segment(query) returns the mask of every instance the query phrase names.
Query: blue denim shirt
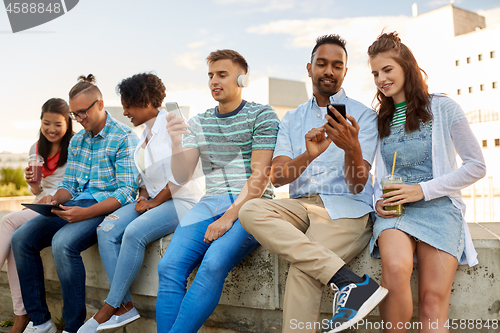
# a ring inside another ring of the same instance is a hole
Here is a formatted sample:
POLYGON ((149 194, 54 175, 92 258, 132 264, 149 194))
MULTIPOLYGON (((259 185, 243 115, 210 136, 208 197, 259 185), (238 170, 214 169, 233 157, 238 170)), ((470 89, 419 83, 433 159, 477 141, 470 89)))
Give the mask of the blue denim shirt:
MULTIPOLYGON (((331 142, 327 150, 312 162, 301 175, 301 176, 291 183, 289 189, 290 197, 294 198, 319 194, 327 211, 332 219, 345 218, 357 218, 373 211, 373 190, 371 173, 362 192, 356 195, 352 194, 348 189, 344 179, 344 151, 331 142)), ((314 96, 295 110, 287 112, 280 124, 276 146, 273 158, 284 156, 294 159, 306 151, 305 136, 312 128, 318 128, 325 124, 326 120, 323 116, 314 96)), ((362 151, 363 159, 372 165, 375 154, 378 137, 377 120, 377 115, 375 111, 354 100, 347 97, 343 89, 330 97, 331 103, 340 104, 345 104, 347 113, 355 118, 360 127, 358 137, 362 151)))

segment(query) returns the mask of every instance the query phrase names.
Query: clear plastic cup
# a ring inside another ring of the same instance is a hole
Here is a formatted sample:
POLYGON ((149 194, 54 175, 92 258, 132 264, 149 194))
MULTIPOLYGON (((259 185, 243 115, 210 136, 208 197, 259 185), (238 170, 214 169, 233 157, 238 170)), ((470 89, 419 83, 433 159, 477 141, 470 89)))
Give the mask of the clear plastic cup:
MULTIPOLYGON (((395 175, 391 176, 390 174, 385 176, 384 177, 381 181, 381 185, 383 189, 386 185, 396 184, 404 184, 401 177, 397 175, 395 175)), ((398 204, 400 205, 388 206, 384 207, 384 210, 389 211, 396 211, 396 215, 400 216, 401 215, 403 210, 402 205, 403 204, 398 204)), ((395 189, 388 189, 383 191, 384 194, 393 191, 395 191, 395 189)))
POLYGON ((43 157, 37 154, 33 154, 29 156, 28 161, 28 165, 30 169, 33 173, 33 177, 32 182, 37 182, 41 181, 42 177, 42 169, 44 161, 43 157))

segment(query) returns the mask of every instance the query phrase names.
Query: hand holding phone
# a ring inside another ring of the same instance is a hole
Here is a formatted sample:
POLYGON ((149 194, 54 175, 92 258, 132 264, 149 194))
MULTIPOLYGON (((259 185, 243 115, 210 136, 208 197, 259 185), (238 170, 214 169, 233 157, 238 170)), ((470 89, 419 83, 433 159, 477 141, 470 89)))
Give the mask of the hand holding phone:
POLYGON ((346 108, 345 104, 336 104, 328 103, 327 106, 327 112, 337 123, 341 123, 330 109, 329 106, 333 106, 346 120, 346 108))
POLYGON ((168 102, 165 104, 168 114, 167 118, 168 124, 167 122, 166 128, 172 141, 172 147, 178 148, 182 150, 182 138, 183 134, 191 134, 188 130, 188 126, 185 119, 182 114, 176 102, 168 102), (174 113, 175 117, 169 116, 174 113))
POLYGON ((165 107, 166 105, 167 112, 172 113, 174 113, 176 117, 174 118, 184 118, 177 103, 175 102, 166 102, 165 107))

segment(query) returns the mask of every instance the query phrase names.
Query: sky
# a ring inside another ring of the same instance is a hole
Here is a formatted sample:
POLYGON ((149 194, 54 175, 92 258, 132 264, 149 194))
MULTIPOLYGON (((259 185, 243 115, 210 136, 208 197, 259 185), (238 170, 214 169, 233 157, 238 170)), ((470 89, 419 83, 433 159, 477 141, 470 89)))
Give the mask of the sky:
MULTIPOLYGON (((195 114, 215 105, 208 89, 206 57, 213 50, 227 48, 237 50, 246 58, 250 66, 251 81, 267 76, 278 78, 305 81, 310 89, 310 80, 305 69, 317 36, 336 32, 346 39, 349 56, 348 71, 344 84, 347 94, 369 106, 375 90, 367 64, 366 49, 382 30, 400 32, 403 39, 406 23, 411 17, 413 1, 399 0, 380 1, 294 0, 201 0, 182 1, 161 0, 81 0, 74 9, 54 20, 23 32, 12 33, 6 11, 0 7, 0 151, 26 152, 37 139, 41 106, 48 98, 57 97, 67 99, 68 93, 79 75, 92 73, 97 77, 97 83, 104 95, 105 105, 116 106, 120 103, 114 87, 123 79, 139 72, 153 72, 161 78, 167 88, 167 101, 176 101, 180 105, 189 105, 195 114)), ((500 20, 500 0, 456 0, 453 5, 484 15, 487 25, 500 20)), ((416 2, 422 14, 449 4, 450 0, 425 0, 416 2)))

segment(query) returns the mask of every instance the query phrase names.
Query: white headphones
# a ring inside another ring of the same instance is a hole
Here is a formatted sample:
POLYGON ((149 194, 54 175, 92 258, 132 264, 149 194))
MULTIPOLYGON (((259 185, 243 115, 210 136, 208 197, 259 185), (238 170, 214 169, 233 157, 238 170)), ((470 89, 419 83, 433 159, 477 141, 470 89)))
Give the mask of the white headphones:
MULTIPOLYGON (((250 83, 249 78, 249 68, 247 74, 245 74, 239 75, 237 79, 237 83, 239 87, 248 87, 250 83)), ((208 81, 209 87, 210 85, 210 78, 208 81)))
POLYGON ((249 79, 249 73, 246 74, 238 76, 237 82, 239 87, 248 87, 250 82, 249 79))

